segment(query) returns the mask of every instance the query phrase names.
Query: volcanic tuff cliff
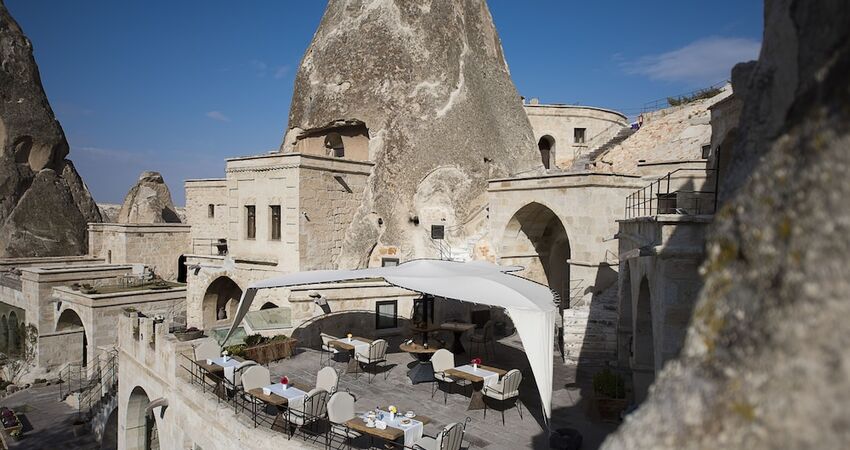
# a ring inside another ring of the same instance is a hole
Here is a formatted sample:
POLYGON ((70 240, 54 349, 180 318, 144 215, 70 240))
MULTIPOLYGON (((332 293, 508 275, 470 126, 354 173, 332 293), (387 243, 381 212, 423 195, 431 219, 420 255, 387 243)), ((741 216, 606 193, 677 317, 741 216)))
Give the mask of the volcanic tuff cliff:
POLYGON ((846 448, 850 438, 850 288, 850 178, 850 20, 850 4, 845 0, 774 0, 765 2, 765 33, 759 62, 740 65, 733 71, 734 91, 744 102, 730 169, 720 188, 726 204, 717 212, 707 248, 706 279, 680 359, 669 362, 659 375, 646 402, 604 444, 605 449, 703 449, 846 448))
MULTIPOLYGON (((501 44, 485 0, 331 0, 298 72, 290 112, 288 131, 280 150, 292 152, 297 136, 339 121, 361 121, 369 131, 368 158, 376 163, 360 207, 346 235, 337 265, 343 267, 363 267, 375 246, 399 246, 404 259, 429 255, 427 227, 416 223, 421 215, 441 216, 448 224, 470 223, 483 207, 487 179, 542 167, 530 126, 504 60, 501 44)), ((460 226, 451 229, 451 238, 460 241, 472 235, 480 236, 480 230, 460 226)))
POLYGON ((85 185, 70 161, 64 158, 69 154, 69 147, 62 129, 48 103, 33 56, 31 43, 0 0, 0 110, 0 221, 0 257, 45 256, 83 254, 87 248, 86 222, 101 222, 100 213, 85 185))
POLYGON ((151 171, 146 171, 141 174, 137 183, 129 191, 120 209, 116 222, 121 223, 180 223, 181 220, 173 203, 170 192, 160 173, 151 171))

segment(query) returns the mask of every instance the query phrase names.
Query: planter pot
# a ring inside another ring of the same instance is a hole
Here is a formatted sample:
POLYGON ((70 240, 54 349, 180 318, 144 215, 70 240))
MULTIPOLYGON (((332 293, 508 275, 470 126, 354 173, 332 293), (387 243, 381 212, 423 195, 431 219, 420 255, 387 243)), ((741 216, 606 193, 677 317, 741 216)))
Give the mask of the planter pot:
POLYGON ((180 341, 187 341, 194 340, 200 338, 204 336, 203 330, 194 330, 196 331, 175 332, 175 337, 180 341))
POLYGON ((625 410, 628 406, 628 399, 616 399, 596 394, 596 404, 601 420, 608 422, 619 423, 621 419, 620 416, 621 412, 625 410))
POLYGON ((260 364, 265 364, 285 358, 290 358, 295 352, 298 341, 295 339, 288 339, 284 341, 276 341, 267 343, 252 347, 249 347, 244 350, 244 356, 248 359, 252 360, 260 364))

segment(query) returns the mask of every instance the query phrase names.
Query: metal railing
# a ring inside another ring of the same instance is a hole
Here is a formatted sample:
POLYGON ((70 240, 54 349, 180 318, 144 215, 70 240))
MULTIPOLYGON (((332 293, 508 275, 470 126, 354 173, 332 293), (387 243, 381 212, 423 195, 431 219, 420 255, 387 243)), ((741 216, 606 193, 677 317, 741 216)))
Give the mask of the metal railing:
POLYGON ((730 81, 728 80, 724 80, 709 86, 677 95, 661 98, 645 103, 641 109, 641 113, 646 113, 655 111, 666 108, 671 106, 669 100, 671 99, 678 99, 687 97, 691 97, 702 92, 708 92, 716 89, 720 89, 730 81))
POLYGON ((663 214, 695 215, 714 214, 717 203, 717 186, 718 180, 717 169, 687 168, 679 168, 656 180, 626 197, 625 206, 625 218, 648 217, 663 214), (680 178, 684 180, 683 187, 698 181, 695 177, 677 176, 677 173, 684 176, 686 172, 694 172, 705 174, 704 185, 709 186, 709 190, 702 189, 680 189, 672 182, 679 183, 680 178))
POLYGON ((67 364, 59 373, 60 402, 72 394, 78 394, 77 400, 78 406, 78 415, 88 417, 96 407, 112 398, 117 391, 118 383, 118 355, 117 350, 113 349, 96 357, 85 364, 79 362, 67 364))
POLYGON ((222 256, 226 256, 228 253, 227 239, 223 238, 192 238, 192 254, 201 255, 222 256))

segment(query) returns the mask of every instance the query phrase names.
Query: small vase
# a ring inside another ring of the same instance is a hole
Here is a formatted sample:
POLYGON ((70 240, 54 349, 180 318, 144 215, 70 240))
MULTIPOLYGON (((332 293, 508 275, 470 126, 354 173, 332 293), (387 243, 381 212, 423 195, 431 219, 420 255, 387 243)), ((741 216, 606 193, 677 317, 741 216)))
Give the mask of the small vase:
POLYGON ((288 384, 283 384, 282 387, 283 390, 287 390, 288 388, 288 384))
POLYGON ((395 413, 391 412, 389 413, 390 421, 394 421, 395 419, 395 413))
POLYGON ((477 371, 478 369, 478 364, 473 364, 473 369, 477 371))

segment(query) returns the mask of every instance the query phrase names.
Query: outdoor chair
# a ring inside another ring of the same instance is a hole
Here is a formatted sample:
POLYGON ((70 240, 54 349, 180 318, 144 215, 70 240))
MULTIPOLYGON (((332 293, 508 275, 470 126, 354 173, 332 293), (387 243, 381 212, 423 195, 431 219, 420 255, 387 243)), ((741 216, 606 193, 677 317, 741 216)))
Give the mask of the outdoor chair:
POLYGON ((243 372, 241 376, 241 383, 243 391, 243 399, 256 405, 264 405, 266 404, 247 392, 253 389, 262 388, 270 385, 270 372, 266 367, 259 365, 253 365, 248 367, 243 372))
MULTIPOLYGON (((500 381, 490 386, 484 386, 481 393, 486 397, 484 403, 485 407, 484 412, 484 417, 486 420, 487 404, 486 398, 493 399, 503 403, 513 401, 519 413, 521 420, 523 420, 519 398, 519 392, 518 390, 522 380, 522 373, 516 369, 512 369, 505 374, 500 381)), ((501 412, 503 425, 505 424, 504 409, 501 412)))
POLYGON ((485 352, 488 358, 490 358, 491 347, 493 355, 495 355, 495 340, 493 332, 494 323, 492 319, 486 322, 480 330, 477 329, 473 331, 473 334, 469 336, 470 343, 480 350, 481 346, 484 346, 485 352))
POLYGON ((471 420, 468 417, 463 424, 459 423, 452 423, 443 428, 436 436, 424 436, 413 444, 414 450, 457 450, 461 449, 466 423, 471 420))
POLYGON ((327 412, 330 425, 330 432, 326 437, 326 445, 330 448, 332 440, 334 435, 342 437, 344 442, 350 450, 351 447, 351 440, 356 439, 362 435, 358 432, 351 429, 345 424, 350 420, 355 418, 355 399, 353 395, 347 392, 337 392, 331 395, 327 403, 327 412))
POLYGON ((194 360, 197 361, 217 358, 221 355, 221 350, 218 344, 212 339, 208 339, 201 342, 201 343, 194 347, 194 360))
POLYGON ((331 346, 330 343, 331 341, 338 340, 340 338, 324 333, 320 333, 322 343, 319 363, 321 367, 326 355, 328 364, 335 360, 336 355, 340 353, 339 350, 331 346))
MULTIPOLYGON (((368 350, 368 354, 358 353, 360 352, 355 353, 355 358, 358 363, 358 366, 363 363, 365 369, 371 366, 376 370, 379 364, 381 364, 385 367, 386 361, 386 354, 388 346, 387 342, 381 338, 371 343, 368 350)), ((374 374, 367 372, 368 383, 370 383, 374 377, 374 374)), ((388 372, 384 370, 385 380, 388 376, 388 372)), ((359 377, 359 372, 357 372, 356 377, 359 377)))
POLYGON ((228 385, 228 388, 232 390, 236 389, 241 383, 242 374, 250 367, 258 365, 258 363, 254 361, 250 360, 245 360, 237 366, 233 368, 232 372, 232 376, 228 376, 228 369, 225 369, 225 380, 228 385))
MULTIPOLYGON (((294 426, 288 436, 289 440, 299 428, 305 433, 308 426, 317 425, 321 419, 325 418, 327 414, 327 403, 328 395, 327 391, 318 388, 314 388, 305 395, 303 402, 299 405, 290 405, 286 413, 286 422, 294 426)), ((318 431, 314 433, 318 435, 318 431)))
MULTIPOLYGON (((440 349, 433 354, 430 361, 432 365, 435 380, 432 387, 432 399, 439 389, 441 383, 451 385, 456 384, 459 386, 463 386, 471 384, 468 380, 454 379, 444 372, 455 367, 455 362, 453 353, 445 349, 440 349)), ((448 392, 444 389, 444 404, 446 404, 448 392)))
POLYGON ((332 395, 337 391, 339 376, 337 371, 332 367, 324 367, 318 372, 316 380, 316 388, 325 390, 328 394, 332 395))

